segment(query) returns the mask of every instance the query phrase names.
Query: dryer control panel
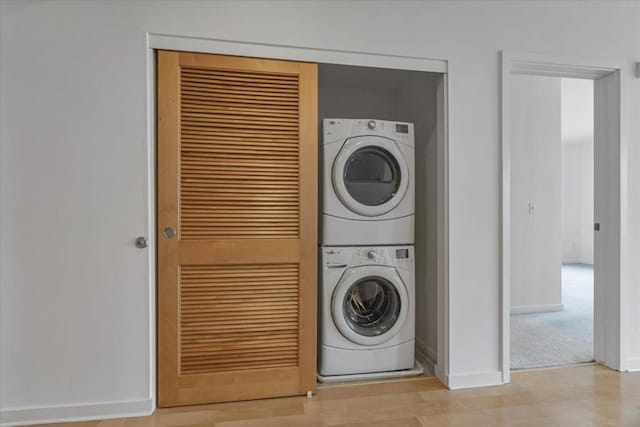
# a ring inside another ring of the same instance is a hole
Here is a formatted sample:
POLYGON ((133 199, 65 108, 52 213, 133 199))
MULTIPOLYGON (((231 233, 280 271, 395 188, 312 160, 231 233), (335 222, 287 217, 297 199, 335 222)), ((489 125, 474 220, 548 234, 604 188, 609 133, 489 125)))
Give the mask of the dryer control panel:
POLYGON ((413 246, 363 246, 361 247, 326 247, 320 248, 321 252, 321 261, 324 268, 346 268, 364 265, 377 265, 392 266, 405 269, 411 268, 414 261, 414 250, 413 246))
POLYGON ((323 141, 325 144, 355 136, 370 135, 382 136, 410 146, 414 146, 414 124, 407 122, 394 122, 376 119, 333 119, 329 118, 322 121, 323 131, 323 141))

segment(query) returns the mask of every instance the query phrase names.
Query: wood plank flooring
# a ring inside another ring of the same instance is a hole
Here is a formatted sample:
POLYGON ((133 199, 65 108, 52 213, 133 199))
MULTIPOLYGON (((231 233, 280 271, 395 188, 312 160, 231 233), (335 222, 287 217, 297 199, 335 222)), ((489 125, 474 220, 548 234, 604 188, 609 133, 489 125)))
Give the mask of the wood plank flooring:
POLYGON ((443 387, 436 379, 423 377, 405 380, 321 387, 313 398, 300 397, 271 399, 243 402, 205 405, 157 410, 153 415, 144 417, 58 424, 53 426, 86 427, 135 427, 206 426, 227 427, 250 426, 496 426, 630 426, 640 426, 640 373, 620 374, 598 365, 581 366, 517 372, 512 373, 512 383, 506 386, 450 391, 443 387))

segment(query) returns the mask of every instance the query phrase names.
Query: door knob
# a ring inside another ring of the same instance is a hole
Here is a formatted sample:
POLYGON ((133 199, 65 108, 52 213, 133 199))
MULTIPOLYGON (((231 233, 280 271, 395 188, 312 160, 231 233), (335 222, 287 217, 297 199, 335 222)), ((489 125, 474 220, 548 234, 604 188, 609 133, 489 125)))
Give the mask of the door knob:
POLYGON ((142 249, 147 248, 149 243, 148 239, 146 237, 142 236, 136 238, 135 243, 136 247, 142 249))
POLYGON ((163 233, 166 238, 170 238, 174 237, 176 233, 174 229, 171 227, 166 227, 165 229, 164 227, 163 233))

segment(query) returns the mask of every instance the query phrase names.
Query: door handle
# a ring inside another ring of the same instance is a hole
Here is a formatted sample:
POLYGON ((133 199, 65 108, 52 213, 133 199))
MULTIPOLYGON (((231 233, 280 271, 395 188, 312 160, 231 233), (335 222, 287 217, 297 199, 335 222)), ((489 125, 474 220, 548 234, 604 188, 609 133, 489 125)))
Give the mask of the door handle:
POLYGON ((170 227, 166 227, 163 231, 163 235, 167 238, 172 238, 174 237, 176 233, 174 228, 170 227))
POLYGON ((141 237, 137 237, 135 241, 135 244, 137 248, 143 249, 148 247, 149 242, 147 238, 143 236, 139 236, 141 237))

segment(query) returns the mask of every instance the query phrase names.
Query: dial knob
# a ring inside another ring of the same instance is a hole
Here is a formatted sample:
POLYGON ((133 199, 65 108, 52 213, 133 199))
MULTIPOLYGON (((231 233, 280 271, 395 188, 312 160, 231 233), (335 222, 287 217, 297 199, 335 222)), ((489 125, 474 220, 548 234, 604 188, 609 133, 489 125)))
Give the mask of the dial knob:
POLYGON ((377 255, 375 251, 371 250, 367 252, 367 257, 370 259, 375 259, 377 255))
POLYGON ((368 121, 367 125, 369 129, 375 129, 376 125, 376 122, 373 120, 369 120, 371 121, 368 121))

